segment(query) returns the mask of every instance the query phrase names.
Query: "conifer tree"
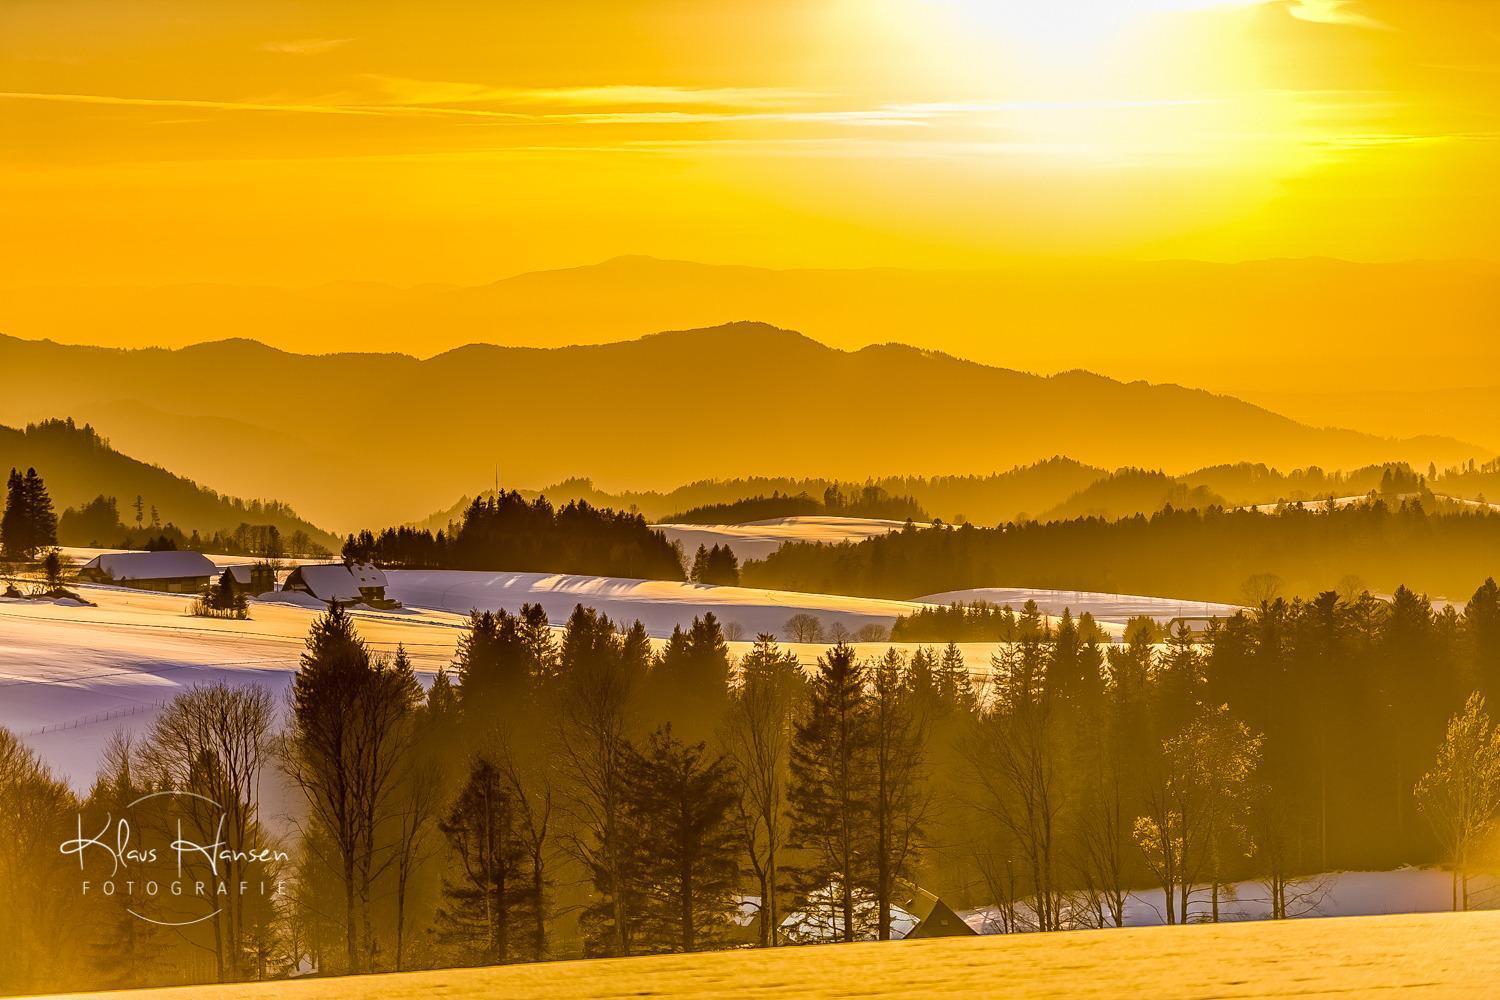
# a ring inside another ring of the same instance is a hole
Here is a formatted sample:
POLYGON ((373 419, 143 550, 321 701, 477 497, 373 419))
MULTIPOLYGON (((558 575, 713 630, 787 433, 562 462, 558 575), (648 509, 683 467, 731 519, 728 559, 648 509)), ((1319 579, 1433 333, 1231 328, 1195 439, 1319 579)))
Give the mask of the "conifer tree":
POLYGON ((789 790, 795 846, 809 853, 809 863, 798 873, 797 886, 804 900, 823 893, 831 894, 836 935, 847 942, 858 939, 864 929, 856 924, 862 899, 872 897, 876 882, 874 831, 875 796, 872 762, 874 739, 870 718, 867 670, 848 645, 840 642, 818 659, 818 668, 811 682, 807 714, 795 727, 792 780, 789 790))
POLYGON ((649 736, 644 750, 624 750, 625 835, 632 856, 629 868, 638 905, 634 940, 639 950, 692 952, 720 945, 725 941, 737 893, 739 843, 732 812, 739 795, 732 767, 724 756, 710 756, 704 743, 684 745, 666 725, 649 736))
POLYGON ((909 687, 904 656, 892 646, 875 666, 870 701, 874 790, 873 805, 876 838, 874 866, 878 940, 890 940, 892 908, 899 881, 909 878, 924 848, 929 799, 925 791, 926 725, 915 709, 909 687))
POLYGON ((21 561, 31 561, 39 550, 57 544, 57 518, 49 495, 43 481, 34 468, 28 468, 24 474, 13 468, 8 478, 4 514, 0 518, 0 546, 8 558, 21 561))
POLYGON ((482 756, 474 759, 463 788, 439 827, 450 843, 456 869, 456 879, 444 879, 443 904, 438 913, 439 940, 458 947, 469 964, 505 964, 513 960, 513 938, 527 908, 533 903, 525 845, 518 834, 514 804, 496 767, 482 756))

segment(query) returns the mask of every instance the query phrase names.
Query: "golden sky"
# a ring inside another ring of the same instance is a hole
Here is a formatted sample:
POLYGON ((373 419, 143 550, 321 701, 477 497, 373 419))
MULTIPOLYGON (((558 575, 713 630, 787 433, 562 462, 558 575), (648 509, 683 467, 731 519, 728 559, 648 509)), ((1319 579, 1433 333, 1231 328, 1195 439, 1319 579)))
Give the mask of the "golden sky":
POLYGON ((527 269, 575 265, 627 253, 776 266, 974 266, 1035 256, 1234 259, 1318 255, 1356 259, 1493 258, 1500 217, 1500 3, 1472 0, 584 0, 394 3, 387 0, 0 0, 0 285, 212 282, 306 284, 335 280, 482 282, 527 269))

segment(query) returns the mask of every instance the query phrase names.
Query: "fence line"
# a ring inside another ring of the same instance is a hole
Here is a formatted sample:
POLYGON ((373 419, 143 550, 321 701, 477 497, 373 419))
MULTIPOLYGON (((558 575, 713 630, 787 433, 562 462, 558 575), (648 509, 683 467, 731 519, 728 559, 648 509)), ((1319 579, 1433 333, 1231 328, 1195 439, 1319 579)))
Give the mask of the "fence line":
POLYGON ((120 708, 108 710, 91 715, 59 723, 48 724, 20 734, 24 737, 31 737, 75 729, 108 721, 142 714, 160 709, 164 703, 157 702, 149 705, 137 704, 120 708))

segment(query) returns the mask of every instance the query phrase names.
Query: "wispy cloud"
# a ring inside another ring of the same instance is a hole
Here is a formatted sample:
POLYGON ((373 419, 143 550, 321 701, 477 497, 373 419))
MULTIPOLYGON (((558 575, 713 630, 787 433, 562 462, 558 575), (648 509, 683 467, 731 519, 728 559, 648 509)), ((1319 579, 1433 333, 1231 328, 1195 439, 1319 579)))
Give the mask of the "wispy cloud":
POLYGON ((259 46, 264 51, 280 54, 297 55, 314 55, 326 53, 349 43, 351 38, 322 39, 317 38, 270 41, 259 46))
POLYGON ((369 115, 378 116, 385 113, 384 109, 316 104, 243 102, 169 98, 147 98, 67 93, 19 92, 0 92, 0 100, 20 100, 110 106, 164 108, 183 108, 213 110, 341 115, 369 115))
POLYGON ((1352 0, 1299 0, 1290 7, 1291 15, 1301 20, 1315 23, 1332 24, 1383 30, 1390 30, 1389 25, 1354 10, 1352 0))
POLYGON ((405 105, 499 104, 504 105, 556 105, 630 108, 642 106, 678 107, 763 108, 781 106, 819 96, 810 92, 778 88, 701 88, 678 86, 616 84, 553 88, 500 87, 479 83, 425 80, 370 74, 363 78, 373 86, 375 94, 365 96, 366 101, 405 105))

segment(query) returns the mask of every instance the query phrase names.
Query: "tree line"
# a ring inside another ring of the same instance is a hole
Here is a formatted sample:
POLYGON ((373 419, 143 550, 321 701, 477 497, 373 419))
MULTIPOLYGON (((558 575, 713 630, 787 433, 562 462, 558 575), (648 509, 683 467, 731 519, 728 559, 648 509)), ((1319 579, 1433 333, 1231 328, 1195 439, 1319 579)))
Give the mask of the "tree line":
POLYGON ((684 580, 684 569, 679 551, 638 514, 595 507, 579 500, 556 508, 543 496, 528 502, 520 493, 512 491, 473 500, 458 523, 438 532, 406 526, 385 529, 378 534, 368 530, 349 536, 342 549, 344 559, 402 568, 555 572, 651 579, 684 580))
POLYGON ((187 533, 170 521, 163 523, 159 510, 138 495, 130 506, 134 509, 135 527, 126 526, 116 497, 100 495, 78 508, 67 508, 58 522, 57 535, 63 544, 80 546, 146 550, 181 550, 233 555, 262 555, 272 558, 327 558, 331 553, 300 527, 286 534, 274 524, 242 523, 232 530, 216 530, 204 537, 196 528, 187 533))
POLYGON ((927 521, 930 517, 914 497, 893 495, 880 485, 869 483, 859 487, 842 486, 836 481, 823 490, 821 501, 806 491, 785 494, 774 489, 770 495, 761 494, 736 500, 701 505, 662 517, 663 523, 704 524, 739 524, 777 518, 820 515, 882 519, 927 521))
POLYGON ((424 690, 405 651, 373 652, 343 608, 315 620, 284 706, 258 687, 196 687, 175 698, 139 739, 117 738, 82 804, 11 735, 0 736, 0 879, 17 905, 0 909, 0 985, 12 990, 261 979, 301 972, 347 973, 891 937, 905 887, 917 883, 978 914, 989 932, 1121 926, 1132 896, 1158 908, 1166 924, 1218 919, 1235 883, 1260 882, 1278 919, 1317 912, 1324 872, 1438 862, 1451 866, 1456 910, 1490 892, 1488 848, 1500 823, 1500 740, 1485 705, 1500 689, 1500 587, 1487 580, 1459 612, 1400 587, 1391 600, 1324 593, 1310 600, 1273 600, 1214 625, 1206 637, 1134 630, 1125 644, 1104 644, 1085 616, 1048 620, 1029 604, 980 670, 955 643, 860 656, 843 641, 821 649, 811 666, 765 635, 735 660, 711 614, 657 642, 580 605, 559 630, 538 606, 472 615, 451 664, 424 690), (217 809, 132 814, 143 828, 181 820, 204 834, 223 823, 228 844, 275 844, 283 856, 228 878, 283 883, 280 894, 146 902, 155 917, 216 911, 193 930, 168 933, 138 922, 121 896, 77 896, 77 872, 56 849, 79 807, 94 820, 152 791, 193 792, 217 809), (268 821, 270 789, 286 799, 294 824, 278 834, 268 821), (80 948, 52 949, 65 931, 80 948))
POLYGON ((1500 514, 1483 508, 1430 514, 1418 500, 1391 505, 1378 499, 1346 506, 1293 504, 1270 511, 1242 509, 1173 510, 1115 520, 1080 518, 1066 521, 1008 523, 998 527, 914 528, 844 544, 788 543, 762 560, 748 560, 741 568, 741 582, 749 587, 907 599, 914 596, 990 586, 996 581, 1022 580, 1037 588, 1112 592, 1252 604, 1277 596, 1312 596, 1329 589, 1351 596, 1366 588, 1390 594, 1401 583, 1432 594, 1459 596, 1493 570, 1491 556, 1500 544, 1500 514))

